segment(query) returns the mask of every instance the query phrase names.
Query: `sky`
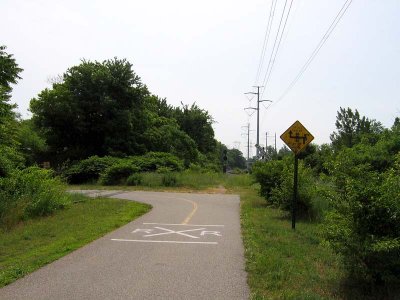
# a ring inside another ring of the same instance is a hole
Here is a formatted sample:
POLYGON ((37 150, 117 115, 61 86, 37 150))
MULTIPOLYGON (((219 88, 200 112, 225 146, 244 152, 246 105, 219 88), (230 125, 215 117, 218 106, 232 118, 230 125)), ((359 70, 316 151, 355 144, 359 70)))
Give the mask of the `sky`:
MULTIPOLYGON (((305 73, 282 99, 282 96, 316 47, 346 1, 342 0, 277 0, 264 60, 258 76, 264 39, 271 10, 272 0, 204 0, 200 1, 182 0, 79 1, 37 0, 0 0, 0 45, 7 45, 7 53, 12 53, 22 69, 21 80, 14 87, 12 99, 18 106, 18 110, 23 118, 30 118, 29 102, 42 90, 51 86, 48 80, 62 74, 70 67, 79 64, 82 59, 101 61, 115 57, 125 58, 133 64, 133 68, 152 93, 166 99, 169 104, 176 106, 195 103, 213 116, 216 138, 230 148, 237 147, 246 155, 247 140, 245 127, 249 122, 251 130, 256 130, 256 114, 249 116, 244 107, 256 107, 256 99, 244 93, 257 91, 253 85, 262 85, 285 3, 286 7, 281 27, 282 29, 291 1, 293 1, 269 80, 262 92, 261 100, 272 100, 260 104, 260 144, 265 145, 266 131, 269 136, 268 145, 273 144, 276 132, 278 149, 284 144, 278 137, 297 119, 314 135, 316 144, 328 143, 330 134, 335 130, 336 114, 340 107, 349 107, 372 119, 376 119, 388 128, 392 125, 396 116, 400 116, 400 0, 354 0, 305 73)), ((250 138, 252 144, 256 144, 256 131, 251 131, 250 138)), ((256 154, 253 147, 250 154, 256 154)))

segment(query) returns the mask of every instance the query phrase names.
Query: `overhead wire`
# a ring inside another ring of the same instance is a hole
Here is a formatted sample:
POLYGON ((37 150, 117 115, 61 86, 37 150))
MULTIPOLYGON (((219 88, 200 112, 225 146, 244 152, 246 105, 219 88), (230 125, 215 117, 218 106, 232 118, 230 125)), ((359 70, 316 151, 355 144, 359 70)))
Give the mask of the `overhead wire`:
MULTIPOLYGON (((279 39, 278 45, 277 45, 275 53, 271 53, 271 55, 272 61, 271 66, 267 72, 264 78, 264 81, 262 85, 264 86, 263 92, 262 92, 261 96, 263 95, 265 91, 272 73, 272 72, 276 59, 282 40, 285 30, 287 23, 291 10, 293 2, 293 0, 291 0, 288 11, 286 15, 286 16, 283 28, 281 33, 279 39), (273 59, 272 57, 273 54, 273 59)), ((286 6, 286 2, 285 1, 285 6, 282 14, 282 18, 284 15, 286 6)), ((279 34, 279 27, 278 30, 277 37, 279 34)))
POLYGON ((298 81, 308 68, 321 49, 328 39, 333 31, 344 15, 350 6, 353 0, 346 0, 338 13, 323 36, 310 56, 302 67, 299 72, 294 79, 289 85, 288 87, 280 97, 271 105, 275 105, 283 99, 289 92, 298 81))
POLYGON ((263 44, 261 52, 260 57, 258 68, 255 81, 255 85, 257 84, 261 73, 262 68, 264 64, 265 55, 268 44, 270 34, 274 16, 277 2, 277 0, 272 0, 271 5, 270 12, 267 24, 266 32, 265 32, 263 44))
POLYGON ((282 23, 286 9, 287 3, 288 0, 285 0, 285 2, 281 17, 279 23, 278 28, 273 45, 271 53, 269 60, 264 78, 262 82, 263 82, 262 86, 264 86, 263 91, 261 95, 263 95, 263 94, 265 90, 266 89, 264 85, 265 85, 266 79, 270 69, 272 61, 272 59, 274 56, 275 51, 279 35, 279 34, 281 30, 282 23))

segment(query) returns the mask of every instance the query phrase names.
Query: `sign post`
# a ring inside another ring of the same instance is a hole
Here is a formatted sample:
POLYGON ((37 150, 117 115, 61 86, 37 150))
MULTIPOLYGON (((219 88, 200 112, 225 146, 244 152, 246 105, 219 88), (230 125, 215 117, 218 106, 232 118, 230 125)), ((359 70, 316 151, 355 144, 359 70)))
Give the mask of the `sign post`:
POLYGON ((297 198, 298 192, 298 154, 314 139, 313 135, 298 121, 297 121, 289 127, 280 137, 285 143, 294 153, 294 179, 292 209, 292 229, 295 229, 296 215, 297 198))

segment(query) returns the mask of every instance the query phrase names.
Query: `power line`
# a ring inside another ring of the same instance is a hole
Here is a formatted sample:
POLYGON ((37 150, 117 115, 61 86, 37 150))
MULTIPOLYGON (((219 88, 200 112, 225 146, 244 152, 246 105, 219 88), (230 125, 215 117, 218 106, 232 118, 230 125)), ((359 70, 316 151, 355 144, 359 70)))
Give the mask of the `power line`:
MULTIPOLYGON (((287 4, 287 0, 285 0, 284 8, 283 9, 279 24, 272 50, 269 60, 267 68, 263 81, 263 83, 266 82, 266 78, 269 72, 269 71, 271 64, 273 55, 274 56, 276 45, 279 35, 282 22, 286 8, 287 4)), ((264 85, 264 87, 263 94, 266 88, 264 85)))
POLYGON ((353 0, 346 0, 342 7, 329 27, 320 41, 317 46, 312 53, 297 75, 284 92, 272 105, 276 104, 284 98, 298 81, 307 69, 316 56, 319 52, 323 45, 324 45, 335 28, 344 15, 351 4, 353 0))
MULTIPOLYGON (((263 82, 264 88, 262 94, 263 95, 265 90, 268 84, 270 77, 272 73, 273 67, 275 63, 278 52, 280 47, 285 30, 287 23, 291 10, 293 2, 293 0, 291 0, 289 7, 284 24, 279 40, 278 45, 273 58, 271 66, 269 70, 268 76, 264 83, 263 82)), ((286 7, 286 3, 285 1, 285 5, 286 7)), ((284 12, 283 13, 284 15, 284 12)))
POLYGON ((272 0, 271 5, 270 12, 267 25, 266 31, 264 37, 263 45, 260 57, 259 65, 258 68, 255 82, 255 86, 258 83, 259 77, 264 63, 265 55, 268 44, 270 34, 272 26, 277 1, 273 0, 272 0))

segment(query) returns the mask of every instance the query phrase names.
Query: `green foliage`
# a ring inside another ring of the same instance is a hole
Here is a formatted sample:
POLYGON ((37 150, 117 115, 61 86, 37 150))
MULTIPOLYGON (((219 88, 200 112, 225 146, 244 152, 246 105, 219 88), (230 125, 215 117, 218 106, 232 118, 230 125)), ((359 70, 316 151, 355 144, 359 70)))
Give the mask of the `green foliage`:
POLYGON ((24 159, 20 152, 19 152, 14 148, 9 146, 3 145, 0 144, 0 178, 3 177, 8 176, 14 169, 18 168, 22 168, 24 165, 24 159))
POLYGON ((92 156, 84 160, 82 160, 77 163, 73 165, 64 172, 63 175, 69 183, 74 184, 79 184, 93 181, 97 181, 102 173, 109 167, 121 161, 117 158, 108 156, 102 157, 92 156))
POLYGON ((172 154, 168 153, 160 152, 149 152, 144 155, 140 156, 135 156, 128 159, 134 166, 138 167, 141 172, 157 171, 160 167, 166 167, 173 171, 179 171, 183 169, 183 164, 181 160, 177 157, 172 154))
POLYGON ((45 154, 47 150, 47 146, 44 138, 40 135, 38 131, 34 126, 32 120, 24 120, 19 122, 17 136, 17 140, 19 144, 18 149, 25 159, 26 165, 30 166, 35 164, 35 163, 44 161, 45 154))
POLYGON ((198 158, 198 153, 196 143, 183 131, 179 127, 175 119, 159 118, 154 118, 151 125, 144 134, 146 141, 147 148, 151 151, 165 152, 170 153, 188 162, 194 161, 198 158))
POLYGON ((309 167, 313 170, 315 175, 324 174, 329 173, 326 167, 326 163, 332 159, 333 155, 333 148, 327 144, 323 144, 319 146, 311 144, 311 146, 306 148, 307 151, 305 155, 301 153, 304 158, 304 164, 309 167))
MULTIPOLYGON (((293 157, 287 157, 282 160, 262 162, 256 162, 253 166, 253 175, 258 183, 260 184, 260 194, 265 197, 269 204, 287 211, 291 211, 293 196, 293 187, 294 165, 293 157)), ((310 169, 304 166, 303 162, 299 160, 298 177, 298 185, 297 210, 299 214, 304 216, 313 217, 313 200, 316 194, 316 189, 315 180, 310 169)))
POLYGON ((143 180, 143 175, 139 173, 134 173, 127 178, 126 183, 129 186, 137 186, 142 184, 143 180))
POLYGON ((177 176, 175 173, 169 173, 171 172, 163 174, 162 180, 162 184, 163 186, 172 187, 177 186, 178 181, 177 176))
POLYGON ((56 210, 64 207, 70 203, 70 198, 65 193, 65 188, 61 181, 53 176, 51 171, 40 169, 36 167, 32 167, 22 170, 13 170, 7 178, 0 178, 0 226, 9 228, 19 221, 28 218, 48 215, 56 210))
POLYGON ((352 277, 361 278, 379 284, 400 283, 400 154, 398 154, 394 167, 380 173, 373 169, 370 164, 361 161, 354 165, 354 160, 349 160, 336 164, 337 169, 332 171, 338 187, 338 196, 331 200, 335 209, 328 214, 324 233, 327 240, 334 250, 342 255, 348 270, 352 277))
POLYGON ((252 169, 252 174, 257 182, 260 184, 260 194, 266 198, 269 198, 273 189, 277 187, 282 183, 283 179, 282 177, 285 164, 283 161, 274 160, 270 161, 264 162, 259 161, 253 164, 252 169))
POLYGON ((234 169, 236 168, 241 169, 245 169, 246 167, 246 161, 241 151, 237 149, 227 149, 227 164, 230 169, 234 169))
POLYGON ((198 150, 202 153, 207 153, 214 152, 216 148, 216 142, 214 138, 214 131, 212 127, 213 119, 208 113, 208 112, 200 108, 194 103, 192 106, 184 105, 180 108, 180 107, 175 109, 175 116, 181 129, 190 137, 194 140, 197 146, 198 150))
POLYGON ((134 173, 138 172, 140 169, 137 167, 126 161, 125 161, 118 163, 111 166, 105 169, 103 173, 101 175, 99 180, 100 184, 105 185, 116 185, 120 184, 125 183, 126 179, 134 173))
POLYGON ((78 184, 94 182, 101 178, 100 183, 110 185, 123 183, 123 181, 133 173, 138 172, 152 172, 165 170, 172 171, 179 171, 183 169, 183 163, 179 158, 169 153, 155 152, 149 152, 141 156, 135 156, 124 158, 119 158, 108 156, 103 157, 93 156, 80 161, 63 171, 62 175, 70 184, 78 184))
MULTIPOLYGON (((0 145, 15 148, 19 145, 16 139, 18 124, 16 120, 16 114, 14 110, 16 108, 16 104, 10 104, 9 101, 11 96, 12 84, 16 84, 18 79, 22 79, 18 75, 22 70, 18 65, 12 55, 5 52, 6 46, 0 46, 0 145)), ((4 161, 9 160, 9 157, 2 157, 4 153, 0 152, 0 160, 4 161)), ((4 167, 0 167, 1 169, 5 169, 4 167)))
POLYGON ((36 98, 31 100, 30 108, 32 112, 35 125, 45 133, 47 142, 52 153, 56 154, 59 160, 84 158, 93 155, 112 155, 117 156, 136 153, 145 151, 139 140, 143 131, 144 109, 144 102, 149 93, 146 87, 142 84, 140 79, 134 72, 130 63, 125 60, 114 59, 101 62, 82 61, 80 65, 70 68, 63 76, 63 82, 53 84, 52 89, 45 89, 36 98))
POLYGON ((383 131, 383 127, 381 123, 367 118, 364 115, 362 118, 357 110, 353 111, 349 108, 345 109, 341 107, 337 114, 337 119, 335 124, 337 129, 337 132, 332 133, 331 137, 332 144, 335 149, 339 149, 343 147, 351 147, 360 142, 362 137, 363 136, 368 138, 371 143, 374 143, 379 134, 383 131))

